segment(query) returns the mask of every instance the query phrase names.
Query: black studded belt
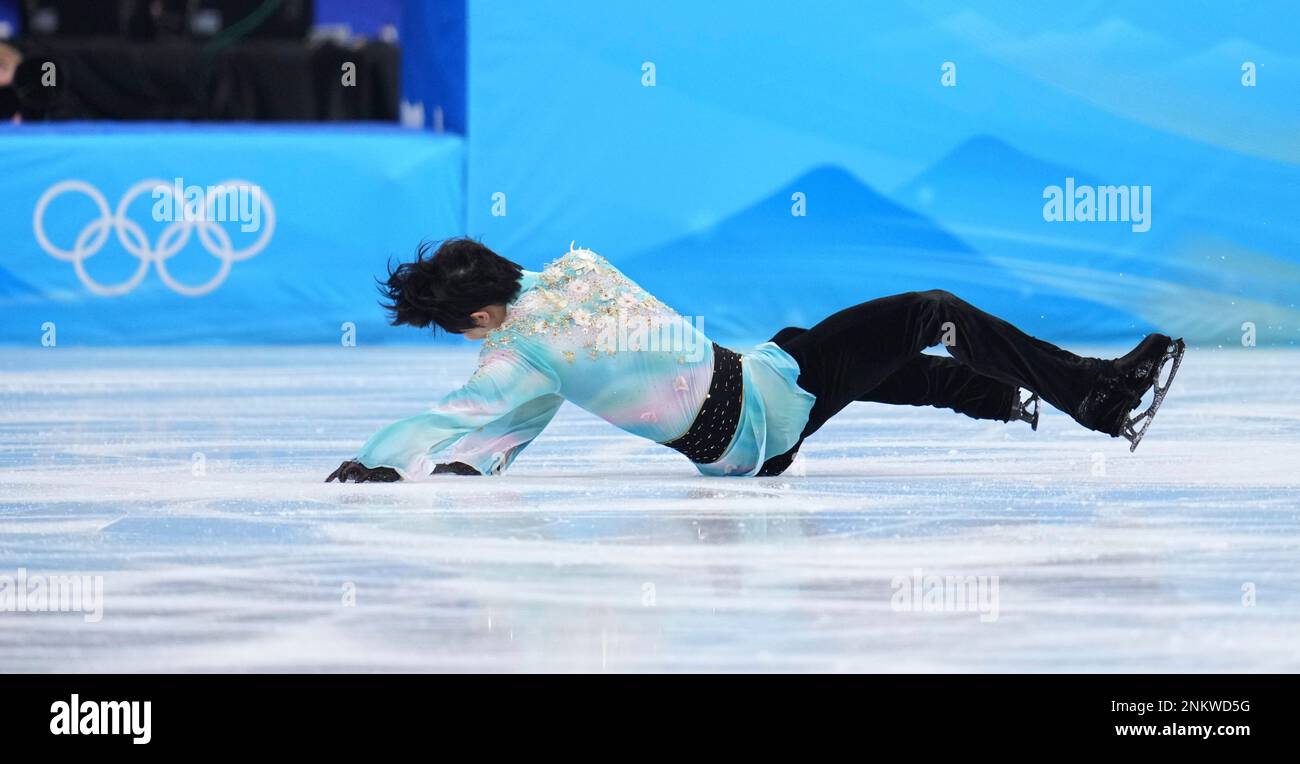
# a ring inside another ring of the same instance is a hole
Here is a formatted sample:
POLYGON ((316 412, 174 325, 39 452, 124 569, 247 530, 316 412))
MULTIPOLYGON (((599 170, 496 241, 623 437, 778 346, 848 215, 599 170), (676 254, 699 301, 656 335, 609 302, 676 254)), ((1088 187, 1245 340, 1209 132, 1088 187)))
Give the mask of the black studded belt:
POLYGON ((716 462, 722 457, 735 435, 739 422, 743 397, 743 369, 740 354, 712 342, 714 362, 711 383, 706 397, 695 419, 686 433, 675 439, 663 444, 680 452, 693 462, 702 464, 716 462))

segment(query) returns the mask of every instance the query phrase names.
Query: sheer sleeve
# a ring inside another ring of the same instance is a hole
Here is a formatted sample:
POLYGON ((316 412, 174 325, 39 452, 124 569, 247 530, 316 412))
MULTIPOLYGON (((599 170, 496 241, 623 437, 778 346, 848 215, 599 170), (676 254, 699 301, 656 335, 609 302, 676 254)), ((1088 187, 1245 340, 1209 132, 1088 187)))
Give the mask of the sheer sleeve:
POLYGON ((538 436, 551 421, 565 400, 559 394, 549 394, 525 403, 508 414, 464 436, 449 451, 441 461, 458 462, 472 466, 482 475, 498 474, 508 468, 521 451, 538 436))
MULTIPOLYGON (((427 476, 432 470, 432 457, 470 433, 481 430, 517 411, 530 412, 529 404, 544 396, 551 397, 559 388, 558 380, 550 369, 538 366, 512 349, 497 349, 481 357, 479 367, 463 386, 445 396, 428 412, 397 421, 379 430, 365 443, 356 459, 368 467, 388 466, 395 469, 406 478, 427 476)), ((510 431, 508 425, 487 430, 502 435, 510 431)))

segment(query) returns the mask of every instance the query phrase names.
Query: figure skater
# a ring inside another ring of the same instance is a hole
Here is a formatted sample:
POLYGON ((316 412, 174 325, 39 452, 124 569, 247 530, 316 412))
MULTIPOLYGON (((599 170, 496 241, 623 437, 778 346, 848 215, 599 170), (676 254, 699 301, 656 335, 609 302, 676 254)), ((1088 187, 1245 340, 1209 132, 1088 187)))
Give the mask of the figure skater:
POLYGON ((437 328, 483 342, 477 369, 463 386, 442 398, 431 410, 383 427, 326 479, 357 482, 414 479, 436 474, 496 475, 507 469, 567 400, 629 432, 681 452, 706 476, 772 476, 788 468, 804 441, 852 401, 947 408, 977 419, 1027 422, 1036 431, 1040 399, 1066 413, 1083 427, 1138 445, 1168 389, 1184 351, 1184 342, 1154 333, 1116 360, 1079 356, 1031 336, 943 290, 917 291, 874 299, 837 312, 810 328, 789 327, 742 354, 711 342, 700 329, 638 286, 596 252, 574 248, 537 272, 525 270, 476 241, 460 237, 436 248, 422 244, 414 261, 391 268, 383 290, 392 324, 437 328), (951 357, 924 354, 923 349, 943 344, 951 357), (1134 410, 1154 387, 1153 402, 1141 413, 1134 410), (1173 362, 1166 383, 1159 384, 1163 366, 1173 362))

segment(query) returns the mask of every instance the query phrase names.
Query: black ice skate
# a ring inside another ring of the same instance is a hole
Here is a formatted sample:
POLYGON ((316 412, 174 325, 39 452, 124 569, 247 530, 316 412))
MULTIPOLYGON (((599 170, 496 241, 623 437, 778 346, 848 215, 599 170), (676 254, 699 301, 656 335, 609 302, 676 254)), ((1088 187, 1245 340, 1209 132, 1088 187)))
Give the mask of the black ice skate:
POLYGON ((1036 431, 1039 419, 1039 406, 1040 398, 1037 393, 1031 393, 1028 398, 1021 400, 1018 390, 1009 421, 1023 421, 1030 424, 1032 430, 1036 431))
POLYGON ((1115 437, 1123 437, 1130 442, 1130 452, 1134 451, 1142 439, 1171 385, 1185 351, 1185 342, 1181 339, 1175 340, 1163 334, 1150 334, 1129 353, 1111 362, 1111 370, 1102 377, 1096 389, 1082 404, 1076 418, 1087 426, 1115 437), (1131 415, 1146 393, 1154 388, 1153 402, 1140 414, 1131 415), (1162 371, 1171 359, 1174 363, 1164 384, 1159 384, 1162 371))
MULTIPOLYGON (((1185 342, 1181 339, 1168 341, 1160 361, 1152 367, 1149 389, 1154 388, 1154 394, 1152 402, 1145 411, 1135 416, 1127 416, 1120 434, 1130 442, 1130 452, 1135 451, 1171 386, 1185 351, 1185 342), (1158 383, 1165 364, 1172 360, 1172 365, 1164 384, 1158 383)), ((1134 405, 1140 404, 1141 394, 1134 405)))

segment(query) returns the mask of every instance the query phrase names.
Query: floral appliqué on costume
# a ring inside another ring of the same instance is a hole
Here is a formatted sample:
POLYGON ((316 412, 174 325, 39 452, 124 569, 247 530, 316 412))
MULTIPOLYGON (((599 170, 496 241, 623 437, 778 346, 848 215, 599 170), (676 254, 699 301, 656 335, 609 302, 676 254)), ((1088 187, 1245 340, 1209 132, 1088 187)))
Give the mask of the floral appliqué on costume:
POLYGON ((562 354, 566 362, 573 363, 581 353, 591 360, 597 360, 603 352, 611 355, 618 351, 617 339, 620 328, 640 322, 655 325, 665 320, 678 318, 676 312, 630 281, 598 254, 586 248, 575 248, 572 243, 567 253, 544 266, 535 287, 527 291, 513 303, 503 324, 489 334, 484 345, 485 352, 508 346, 514 336, 539 339, 563 347, 562 354))

